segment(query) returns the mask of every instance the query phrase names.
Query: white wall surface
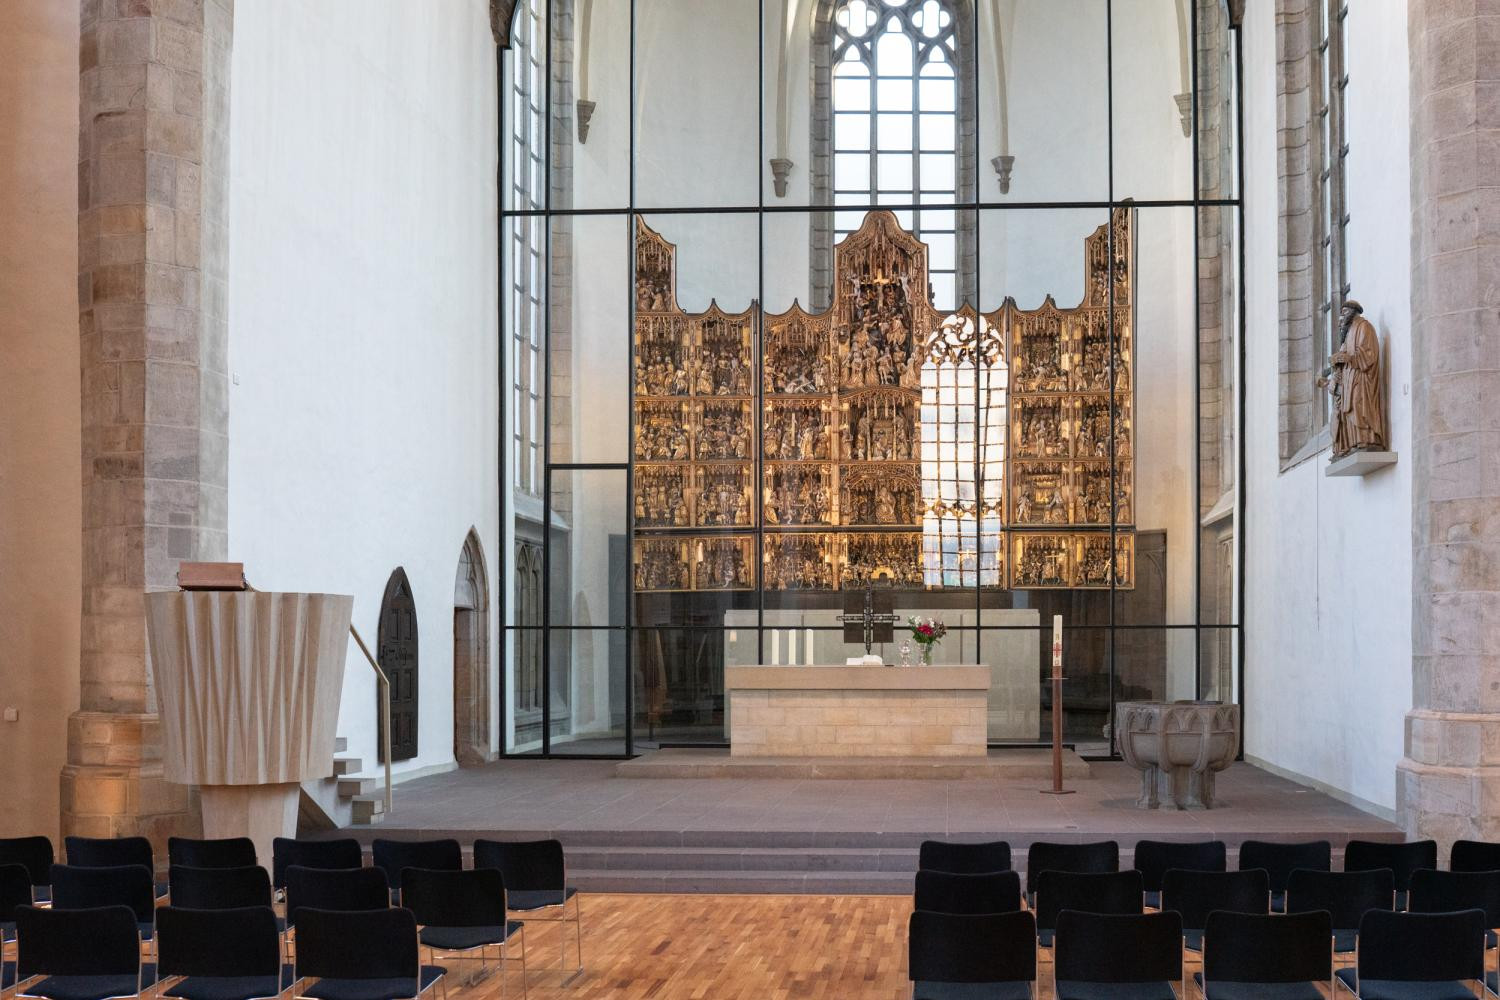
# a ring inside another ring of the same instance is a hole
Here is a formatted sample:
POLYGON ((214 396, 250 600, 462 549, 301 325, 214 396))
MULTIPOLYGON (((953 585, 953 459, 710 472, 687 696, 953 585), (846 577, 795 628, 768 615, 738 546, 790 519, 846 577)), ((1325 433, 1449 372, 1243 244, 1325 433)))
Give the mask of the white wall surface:
POLYGON ((1282 473, 1277 454, 1278 358, 1278 293, 1274 11, 1271 3, 1247 5, 1245 32, 1247 175, 1247 562, 1245 574, 1246 754, 1386 810, 1395 806, 1395 769, 1403 748, 1403 715, 1411 706, 1410 246, 1409 130, 1406 4, 1400 0, 1351 5, 1349 16, 1349 268, 1352 293, 1382 337, 1394 449, 1402 456, 1395 467, 1365 478, 1325 478, 1326 452, 1282 473))
MULTIPOLYGON (((260 589, 328 591, 355 595, 354 624, 374 647, 383 592, 392 569, 404 566, 417 604, 420 670, 419 755, 398 772, 452 763, 452 596, 461 547, 471 526, 478 528, 494 596, 497 572, 510 561, 498 544, 496 338, 495 54, 484 0, 413 4, 397 0, 261 0, 236 6, 231 117, 230 408, 229 557, 245 561, 249 578, 260 589)), ((351 643, 339 729, 370 770, 376 760, 376 693, 372 673, 351 643)))

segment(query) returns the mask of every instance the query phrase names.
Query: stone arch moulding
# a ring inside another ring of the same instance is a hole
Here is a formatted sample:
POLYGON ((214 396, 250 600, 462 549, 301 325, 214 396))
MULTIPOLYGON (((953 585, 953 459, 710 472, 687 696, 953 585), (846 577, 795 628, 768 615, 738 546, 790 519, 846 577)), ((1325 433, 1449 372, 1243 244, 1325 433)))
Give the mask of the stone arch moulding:
POLYGON ((455 578, 453 612, 453 747, 455 759, 460 766, 478 765, 494 758, 491 749, 490 645, 488 576, 482 545, 475 530, 471 527, 461 547, 455 578))
POLYGON ((514 12, 516 5, 516 0, 490 0, 489 7, 491 27, 495 43, 498 47, 506 49, 510 47, 514 12))
MULTIPOLYGON (((417 757, 419 743, 418 720, 419 664, 416 606, 410 585, 403 568, 398 566, 389 578, 382 601, 378 629, 377 660, 390 682, 391 716, 391 755, 393 762, 417 757)), ((377 729, 377 759, 384 762, 385 744, 384 722, 377 691, 376 709, 377 729)))

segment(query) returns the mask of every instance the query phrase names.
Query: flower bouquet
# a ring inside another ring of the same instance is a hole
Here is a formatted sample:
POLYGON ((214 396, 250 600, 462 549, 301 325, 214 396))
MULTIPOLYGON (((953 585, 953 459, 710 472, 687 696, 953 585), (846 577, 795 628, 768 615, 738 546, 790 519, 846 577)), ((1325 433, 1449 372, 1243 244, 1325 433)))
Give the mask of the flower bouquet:
POLYGON ((934 646, 945 636, 947 629, 943 622, 932 618, 924 619, 918 616, 911 616, 907 622, 913 640, 921 646, 921 661, 923 665, 931 665, 934 646))

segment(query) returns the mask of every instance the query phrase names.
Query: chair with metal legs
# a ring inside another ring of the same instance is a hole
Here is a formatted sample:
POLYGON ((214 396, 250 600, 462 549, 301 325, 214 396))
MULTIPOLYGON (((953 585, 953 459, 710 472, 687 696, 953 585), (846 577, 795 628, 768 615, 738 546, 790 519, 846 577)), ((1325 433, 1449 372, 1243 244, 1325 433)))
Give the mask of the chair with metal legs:
POLYGON ((502 998, 506 990, 505 964, 509 961, 512 939, 519 939, 523 997, 528 995, 525 936, 523 921, 508 919, 506 891, 502 875, 496 869, 438 870, 407 868, 402 873, 401 905, 410 910, 420 926, 419 942, 428 947, 432 964, 437 964, 440 956, 459 958, 477 952, 481 967, 480 975, 469 978, 465 985, 475 982, 488 971, 486 948, 495 947, 499 950, 502 998))
POLYGON ((473 864, 476 869, 488 868, 499 869, 503 878, 510 910, 524 913, 529 921, 559 921, 560 970, 564 973, 564 984, 570 982, 583 972, 581 925, 581 910, 576 889, 567 884, 565 855, 560 840, 511 842, 477 839, 473 846, 473 864), (574 922, 578 963, 571 971, 566 962, 566 922, 574 922), (556 917, 539 916, 537 912, 555 909, 556 917), (569 900, 573 907, 572 917, 567 913, 569 900))

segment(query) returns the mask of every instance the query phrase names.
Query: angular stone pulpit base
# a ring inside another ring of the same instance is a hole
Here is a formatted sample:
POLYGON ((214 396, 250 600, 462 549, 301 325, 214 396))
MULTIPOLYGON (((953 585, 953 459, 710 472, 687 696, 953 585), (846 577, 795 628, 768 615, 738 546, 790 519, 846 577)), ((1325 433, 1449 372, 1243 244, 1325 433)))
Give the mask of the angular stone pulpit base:
POLYGON ((255 785, 202 785, 200 791, 204 836, 211 839, 248 836, 254 842, 259 863, 269 869, 272 858, 272 842, 275 837, 295 837, 299 803, 300 783, 286 783, 255 785))

